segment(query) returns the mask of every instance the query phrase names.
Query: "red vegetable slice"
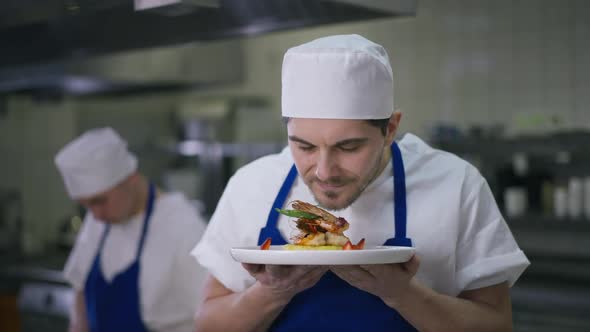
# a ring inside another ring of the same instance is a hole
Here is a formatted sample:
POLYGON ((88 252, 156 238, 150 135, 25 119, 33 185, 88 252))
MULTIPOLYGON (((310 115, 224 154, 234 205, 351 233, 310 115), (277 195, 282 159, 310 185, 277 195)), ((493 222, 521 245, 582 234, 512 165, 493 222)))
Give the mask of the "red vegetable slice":
POLYGON ((364 248, 365 239, 363 238, 355 245, 353 245, 350 241, 350 240, 345 243, 342 248, 342 250, 359 250, 364 248))
POLYGON ((261 250, 268 250, 271 244, 271 239, 269 236, 260 247, 261 250))
POLYGON ((357 244, 358 245, 353 246, 353 249, 355 249, 359 250, 364 248, 365 240, 364 238, 360 240, 357 244))
POLYGON ((349 241, 348 241, 343 245, 342 250, 352 250, 354 249, 352 243, 349 241))

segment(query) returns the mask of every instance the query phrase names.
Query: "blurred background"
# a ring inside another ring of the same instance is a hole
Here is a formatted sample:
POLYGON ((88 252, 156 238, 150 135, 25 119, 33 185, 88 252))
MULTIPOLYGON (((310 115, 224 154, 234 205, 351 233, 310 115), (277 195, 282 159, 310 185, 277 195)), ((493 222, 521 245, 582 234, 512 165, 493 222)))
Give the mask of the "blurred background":
POLYGON ((517 240, 533 264, 512 289, 515 331, 590 331, 590 185, 590 1, 582 0, 325 0, 3 0, 0 15, 0 331, 65 331, 72 293, 60 273, 81 224, 84 211, 69 201, 52 159, 59 148, 85 130, 108 125, 119 131, 139 158, 141 170, 164 188, 185 192, 206 217, 211 214, 228 178, 243 164, 265 154, 279 151, 286 143, 280 116, 280 79, 282 55, 289 47, 329 34, 358 33, 388 48, 395 76, 395 104, 404 113, 401 131, 417 134, 435 146, 460 155, 476 165, 486 177, 517 240))

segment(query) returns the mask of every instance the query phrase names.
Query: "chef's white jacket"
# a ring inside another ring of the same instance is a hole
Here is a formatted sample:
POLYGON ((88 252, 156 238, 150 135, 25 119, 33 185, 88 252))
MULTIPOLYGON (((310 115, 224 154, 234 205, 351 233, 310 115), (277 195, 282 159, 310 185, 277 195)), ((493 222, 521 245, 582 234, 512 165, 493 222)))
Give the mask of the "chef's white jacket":
MULTIPOLYGON (((182 332, 194 331, 194 318, 206 272, 190 255, 190 251, 201 237, 206 227, 205 221, 200 216, 193 205, 180 193, 165 193, 157 197, 140 261, 141 266, 139 280, 141 313, 145 324, 151 331, 182 332)), ((126 269, 135 259, 145 215, 141 214, 122 224, 112 224, 101 254, 101 268, 107 281, 111 282, 115 275, 126 269)), ((82 229, 65 266, 64 275, 76 290, 82 290, 99 246, 99 243, 105 228, 105 224, 95 219, 90 212, 86 214, 82 229)))
MULTIPOLYGON (((465 290, 481 288, 506 281, 512 286, 530 262, 520 250, 498 208, 486 181, 472 165, 452 154, 431 148, 417 137, 407 133, 398 144, 402 153, 406 177, 407 207, 407 235, 412 241, 421 262, 417 278, 438 292, 454 296, 465 290)), ((212 275, 228 288, 236 292, 243 291, 256 281, 230 255, 230 247, 257 245, 260 229, 265 226, 270 209, 293 161, 288 146, 279 154, 263 157, 239 169, 230 180, 202 239, 192 252, 201 265, 207 268, 212 275)), ((393 178, 391 163, 350 207, 333 213, 348 220, 350 227, 345 233, 355 243, 362 238, 366 238, 366 245, 381 245, 394 235, 393 178)), ((315 203, 310 191, 299 177, 294 183, 287 202, 297 199, 315 203)), ((277 223, 283 238, 289 239, 295 230, 288 217, 282 215, 277 223)))

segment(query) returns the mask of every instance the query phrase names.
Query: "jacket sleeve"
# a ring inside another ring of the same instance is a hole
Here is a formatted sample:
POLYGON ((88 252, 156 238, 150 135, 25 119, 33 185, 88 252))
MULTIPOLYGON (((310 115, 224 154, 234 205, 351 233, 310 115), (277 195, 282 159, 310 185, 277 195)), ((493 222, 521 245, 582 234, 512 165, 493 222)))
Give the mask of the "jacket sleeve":
POLYGON ((511 287, 530 263, 525 255, 516 242, 508 226, 498 208, 488 184, 475 168, 469 167, 464 185, 464 194, 462 199, 459 217, 461 226, 457 248, 457 286, 459 290, 467 290, 485 287, 507 281, 511 287))

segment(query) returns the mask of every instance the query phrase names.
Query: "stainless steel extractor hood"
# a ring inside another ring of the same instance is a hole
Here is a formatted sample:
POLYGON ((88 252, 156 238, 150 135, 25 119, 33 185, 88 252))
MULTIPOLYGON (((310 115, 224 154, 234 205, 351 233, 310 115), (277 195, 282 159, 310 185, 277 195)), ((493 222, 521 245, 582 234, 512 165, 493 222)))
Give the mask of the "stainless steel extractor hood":
POLYGON ((83 94, 98 92, 148 91, 152 89, 174 89, 239 81, 241 77, 241 53, 236 38, 277 31, 318 25, 392 17, 414 16, 418 0, 178 0, 5 0, 0 8, 0 94, 39 92, 83 94), (212 48, 216 54, 211 63, 202 62, 202 66, 196 65, 192 74, 178 68, 190 64, 187 54, 197 54, 195 61, 206 58, 190 47, 192 46, 207 54, 212 41, 228 41, 212 48), (158 75, 151 75, 149 67, 139 65, 146 60, 169 63, 170 71, 158 69, 158 75), (223 72, 213 75, 210 68, 217 68, 223 72), (131 69, 111 72, 103 68, 131 69), (134 73, 136 68, 144 68, 144 73, 134 73), (130 77, 115 74, 128 73, 130 77), (150 77, 133 77, 143 74, 150 77))

